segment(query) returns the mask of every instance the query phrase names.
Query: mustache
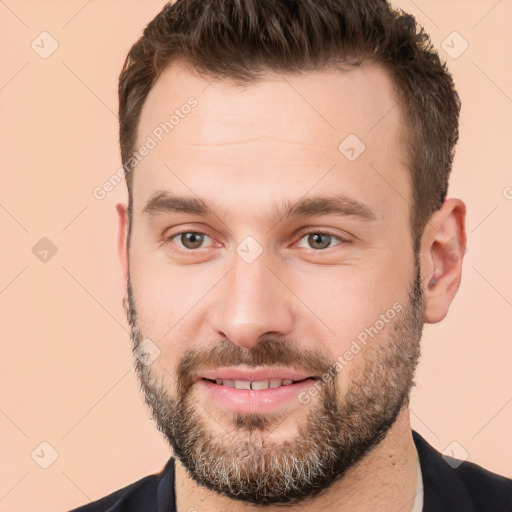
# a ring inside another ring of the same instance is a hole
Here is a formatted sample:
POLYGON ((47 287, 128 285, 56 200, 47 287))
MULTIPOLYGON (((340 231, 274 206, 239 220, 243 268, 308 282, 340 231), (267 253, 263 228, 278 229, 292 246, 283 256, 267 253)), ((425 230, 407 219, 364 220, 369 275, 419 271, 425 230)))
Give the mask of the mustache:
POLYGON ((270 337, 262 340, 252 348, 242 347, 228 340, 223 339, 207 348, 202 350, 194 349, 188 349, 178 364, 176 374, 176 381, 181 393, 186 393, 193 383, 194 376, 201 370, 214 369, 219 367, 244 365, 250 367, 264 366, 269 367, 275 366, 286 367, 312 374, 324 374, 333 362, 318 350, 300 348, 292 341, 286 341, 270 337))

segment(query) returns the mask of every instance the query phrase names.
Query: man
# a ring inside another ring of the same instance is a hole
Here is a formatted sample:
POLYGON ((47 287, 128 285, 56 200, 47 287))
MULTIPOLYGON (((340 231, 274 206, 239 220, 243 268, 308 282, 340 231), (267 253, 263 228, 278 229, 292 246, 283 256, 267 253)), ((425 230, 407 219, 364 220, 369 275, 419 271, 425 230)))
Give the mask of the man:
POLYGON ((149 476, 77 511, 243 511, 253 509, 303 511, 512 511, 512 481, 466 461, 455 469, 410 426, 408 404, 419 354, 422 324, 442 321, 459 287, 466 240, 464 202, 446 196, 458 127, 460 102, 447 69, 412 16, 392 10, 384 0, 178 0, 164 8, 131 49, 120 77, 120 142, 129 195, 128 205, 118 204, 120 257, 127 283, 126 311, 131 328, 136 368, 147 403, 159 428, 172 448, 173 456, 160 474, 149 476))

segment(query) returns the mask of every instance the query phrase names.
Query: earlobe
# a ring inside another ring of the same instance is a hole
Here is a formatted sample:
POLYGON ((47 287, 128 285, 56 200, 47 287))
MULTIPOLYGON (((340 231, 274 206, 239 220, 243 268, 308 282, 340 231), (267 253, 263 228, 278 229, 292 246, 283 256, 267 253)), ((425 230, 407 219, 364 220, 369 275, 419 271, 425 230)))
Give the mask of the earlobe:
POLYGON ((128 255, 127 238, 129 227, 129 218, 126 204, 118 203, 116 207, 118 218, 118 238, 117 242, 119 259, 120 259, 121 269, 125 284, 127 287, 128 273, 128 255))
POLYGON ((433 214, 425 230, 422 242, 421 259, 423 263, 424 279, 427 285, 424 289, 425 305, 424 321, 428 323, 436 323, 442 320, 448 312, 449 307, 457 292, 461 281, 462 265, 466 244, 465 217, 466 209, 464 203, 457 199, 450 199, 445 201, 440 209, 433 214))

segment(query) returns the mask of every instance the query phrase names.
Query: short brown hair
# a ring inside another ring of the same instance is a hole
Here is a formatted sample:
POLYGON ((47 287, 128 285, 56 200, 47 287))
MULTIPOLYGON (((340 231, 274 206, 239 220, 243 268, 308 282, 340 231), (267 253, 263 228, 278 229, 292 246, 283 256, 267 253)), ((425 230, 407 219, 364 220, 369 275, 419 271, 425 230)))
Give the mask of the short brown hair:
MULTIPOLYGON (((358 65, 365 61, 379 63, 390 74, 405 120, 402 133, 407 163, 412 179, 411 229, 417 251, 425 224, 445 200, 455 147, 458 139, 458 123, 460 103, 451 75, 433 47, 429 37, 410 14, 393 9, 386 0, 177 0, 167 4, 145 29, 143 35, 132 47, 125 61, 119 80, 119 111, 121 155, 125 169, 135 146, 140 115, 145 99, 162 71, 171 61, 181 58, 206 76, 246 83, 257 80, 267 72, 301 73, 336 65, 358 65)), ((126 174, 130 206, 132 202, 132 172, 126 174)))

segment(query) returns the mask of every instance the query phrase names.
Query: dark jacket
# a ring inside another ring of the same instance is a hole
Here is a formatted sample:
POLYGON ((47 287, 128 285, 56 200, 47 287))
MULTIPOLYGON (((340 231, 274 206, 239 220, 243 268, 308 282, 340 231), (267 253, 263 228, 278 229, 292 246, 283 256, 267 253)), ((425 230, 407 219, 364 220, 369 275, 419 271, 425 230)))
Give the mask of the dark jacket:
MULTIPOLYGON (((423 512, 512 512, 512 480, 488 471, 471 462, 454 463, 457 459, 449 459, 452 465, 417 432, 412 431, 413 437, 419 456, 423 479, 424 493, 423 512)), ((171 457, 160 473, 148 476, 95 502, 86 505, 69 512, 175 512, 174 481, 174 458, 171 457)))

